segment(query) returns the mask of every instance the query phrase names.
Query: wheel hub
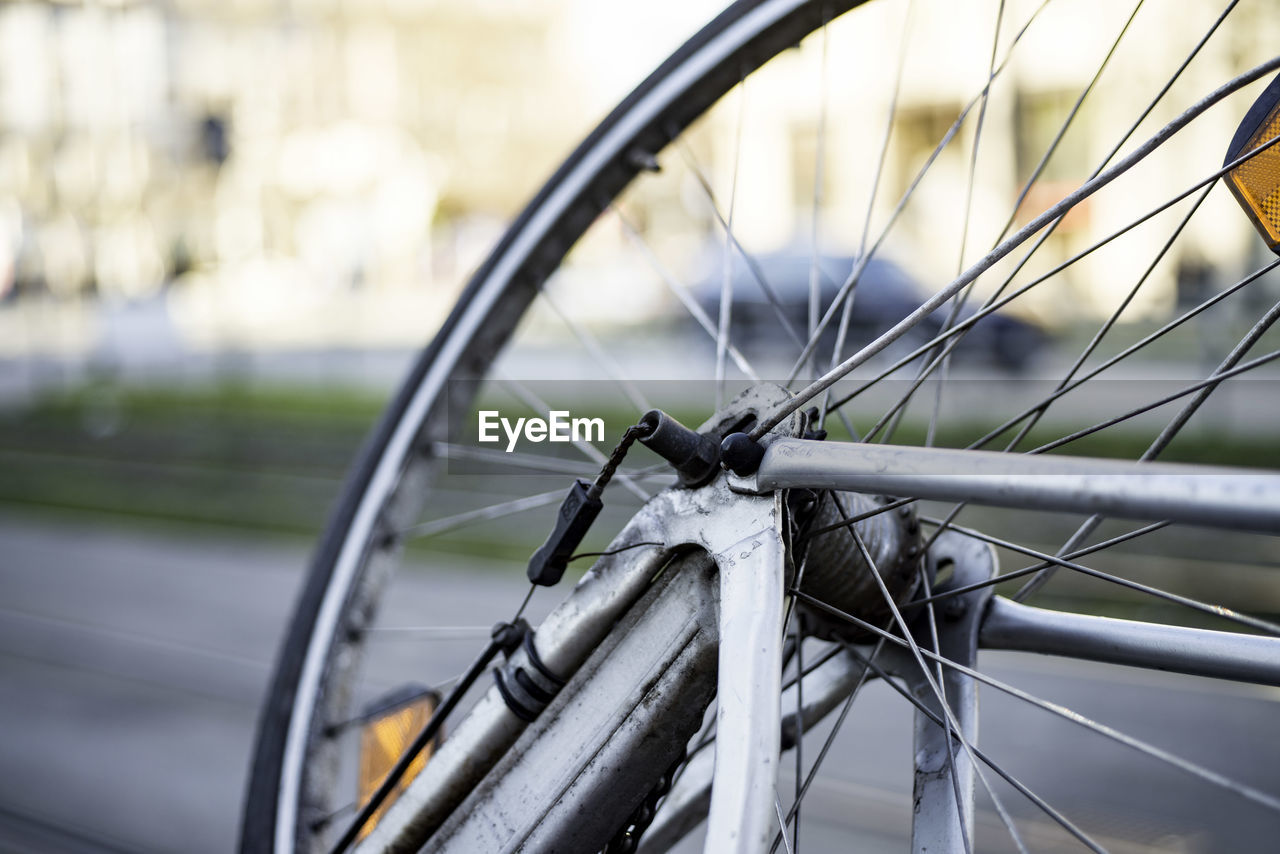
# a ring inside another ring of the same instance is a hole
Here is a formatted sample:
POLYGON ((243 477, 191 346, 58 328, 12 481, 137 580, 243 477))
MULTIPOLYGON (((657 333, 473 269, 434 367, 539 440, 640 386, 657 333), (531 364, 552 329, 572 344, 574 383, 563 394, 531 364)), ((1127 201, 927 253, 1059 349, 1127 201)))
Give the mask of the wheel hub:
MULTIPOLYGON (((892 616, 884 591, 900 606, 919 591, 925 565, 920 546, 919 522, 910 506, 874 513, 892 500, 886 497, 834 491, 810 493, 809 505, 792 517, 801 516, 790 542, 800 590, 843 612, 880 627, 888 626, 892 616)), ((823 610, 805 606, 803 612, 808 633, 830 640, 866 641, 872 634, 823 610)))

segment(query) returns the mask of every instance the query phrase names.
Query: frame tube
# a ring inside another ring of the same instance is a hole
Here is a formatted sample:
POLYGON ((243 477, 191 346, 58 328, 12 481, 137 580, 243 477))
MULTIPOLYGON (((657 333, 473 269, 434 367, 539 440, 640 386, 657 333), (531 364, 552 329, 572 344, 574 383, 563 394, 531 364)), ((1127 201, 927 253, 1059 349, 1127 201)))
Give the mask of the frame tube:
POLYGON ((980 627, 981 648, 1025 651, 1247 682, 1280 686, 1280 638, 1181 627, 1052 611, 1025 605, 1000 597, 993 598, 980 627))
POLYGON ((822 488, 1027 509, 1061 511, 1146 520, 1168 520, 1211 527, 1271 533, 1280 533, 1280 475, 1244 469, 1175 464, 1125 462, 1103 459, 1051 455, 1036 456, 979 451, 778 439, 768 446, 755 477, 754 488, 762 492, 793 487, 822 488))

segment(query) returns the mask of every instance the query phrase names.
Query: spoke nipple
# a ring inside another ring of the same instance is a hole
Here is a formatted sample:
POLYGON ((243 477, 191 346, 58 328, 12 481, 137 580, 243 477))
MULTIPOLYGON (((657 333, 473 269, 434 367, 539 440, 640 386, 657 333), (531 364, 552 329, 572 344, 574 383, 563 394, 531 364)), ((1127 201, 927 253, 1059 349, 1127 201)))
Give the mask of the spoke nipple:
POLYGON ((642 171, 656 173, 661 171, 661 167, 656 156, 652 153, 643 149, 636 147, 628 151, 626 158, 629 166, 642 171))
POLYGON ((728 435, 721 443, 721 461, 725 468, 740 476, 748 476, 756 472, 764 455, 764 448, 746 434, 741 432, 728 435))

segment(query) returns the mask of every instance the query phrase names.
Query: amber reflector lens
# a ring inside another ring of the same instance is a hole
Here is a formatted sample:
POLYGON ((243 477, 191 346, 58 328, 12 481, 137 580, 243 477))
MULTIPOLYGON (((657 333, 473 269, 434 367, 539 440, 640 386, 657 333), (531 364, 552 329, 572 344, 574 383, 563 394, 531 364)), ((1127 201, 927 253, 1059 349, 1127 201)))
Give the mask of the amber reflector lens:
MULTIPOLYGON (((1275 251, 1280 245, 1280 143, 1270 146, 1227 173, 1228 184, 1270 247, 1275 251)), ((1280 132, 1280 104, 1276 104, 1266 116, 1257 129, 1235 155, 1234 160, 1273 140, 1280 132)))
MULTIPOLYGON (((432 694, 423 694, 380 713, 363 724, 361 734, 359 770, 359 801, 362 806, 367 803, 391 769, 425 726, 435 709, 436 697, 432 694)), ((374 827, 391 804, 425 766, 438 740, 438 736, 413 761, 396 787, 378 809, 373 813, 360 832, 361 839, 374 827)))

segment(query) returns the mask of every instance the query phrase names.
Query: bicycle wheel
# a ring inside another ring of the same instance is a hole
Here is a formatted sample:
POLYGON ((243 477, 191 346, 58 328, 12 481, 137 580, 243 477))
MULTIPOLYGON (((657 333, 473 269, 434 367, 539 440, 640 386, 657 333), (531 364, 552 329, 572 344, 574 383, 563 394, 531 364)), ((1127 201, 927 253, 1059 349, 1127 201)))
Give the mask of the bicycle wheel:
MULTIPOLYGON (((1007 237, 1062 195, 1064 182, 1094 184, 1129 139, 1148 139, 1185 103, 1224 82, 1218 67, 1196 76, 1204 46, 1222 38, 1222 18, 1183 21, 1160 52, 1168 69, 1137 96, 1057 75, 1044 51, 1080 11, 993 3, 991 31, 964 57, 933 55, 928 69, 883 60, 878 47, 908 33, 965 26, 945 4, 911 10, 910 5, 751 0, 732 5, 657 70, 594 131, 528 206, 478 272, 431 346, 424 352, 360 456, 320 545, 285 639, 260 723, 243 823, 242 850, 312 850, 330 847, 359 805, 352 769, 360 705, 410 681, 446 688, 468 661, 450 643, 477 644, 479 625, 460 626, 415 566, 434 563, 451 586, 464 548, 495 564, 529 554, 547 517, 522 516, 561 499, 547 472, 592 473, 571 461, 459 447, 457 428, 493 390, 486 384, 502 352, 510 353, 508 398, 549 411, 531 384, 553 343, 579 349, 548 364, 578 378, 601 377, 633 417, 649 407, 643 384, 620 378, 631 367, 642 381, 682 375, 701 360, 713 385, 657 405, 710 417, 742 379, 808 380, 853 352, 866 357, 809 399, 832 438, 969 445, 1098 447, 1100 404, 1080 405, 1080 393, 1102 388, 1119 416, 1131 415, 1135 387, 1111 388, 1096 378, 1117 367, 1178 379, 1167 361, 1144 359, 1191 326, 1263 290, 1270 263, 1163 324, 1148 319, 1168 296, 1173 267, 1196 260, 1169 247, 1210 245, 1237 215, 1210 196, 1218 158, 1162 144, 1124 175, 1157 174, 1155 185, 1117 182, 1111 197, 1092 193, 1087 224, 1077 202, 1015 242, 1007 237), (1034 313, 1088 301, 1100 319, 1074 350, 1044 351, 1041 366, 1057 378, 1000 401, 1009 384, 974 374, 986 361, 1024 363, 1041 347, 1038 327, 992 310, 1005 304, 1034 313), (897 240, 931 249, 931 277, 960 284, 913 325, 916 340, 881 335, 917 308, 875 296, 903 274, 881 260, 897 240), (864 163, 855 199, 830 204, 829 136, 866 154, 837 164, 864 163), (1118 101, 1130 112, 1100 150, 1064 144, 1075 121, 1116 114, 1094 102, 1118 101), (710 233, 720 249, 710 287, 690 291, 671 270, 695 267, 687 234, 710 233), (834 66, 865 81, 895 73, 838 119, 830 83, 834 66), (695 318, 687 326, 655 320, 653 290, 627 267, 647 269, 695 318), (778 236, 769 219, 790 219, 807 240, 801 251, 758 252, 778 236), (989 247, 1010 246, 970 290, 957 274, 989 247), (499 466, 500 478, 450 470, 463 453, 499 466), (681 349, 694 323, 712 332, 714 355, 681 349), (1003 140, 989 128, 1001 113, 1033 116, 1003 140), (781 285, 797 254, 804 272, 800 298, 781 285), (621 281, 603 300, 580 280, 593 275, 621 281), (983 158, 993 147, 1007 168, 993 177, 983 158), (595 259, 605 250, 626 252, 624 261, 604 268, 595 259), (765 169, 750 144, 783 156, 765 169), (1052 83, 1029 94, 1027 81, 1043 71, 1052 83), (813 191, 806 206, 791 202, 792 186, 813 191), (413 569, 394 572, 409 540, 413 569), (764 127, 785 118, 784 145, 764 127), (398 639, 427 638, 429 657, 398 639), (1030 70, 1008 87, 1025 52, 1030 70), (804 71, 815 72, 807 90, 793 85, 804 71), (719 146, 718 177, 704 167, 719 146), (942 214, 937 198, 960 200, 942 214), (974 219, 975 208, 1004 211, 974 219), (881 181, 903 189, 896 201, 881 181), (1100 272, 1110 289, 1091 285, 1100 272)), ((946 506, 904 516, 988 537, 1002 552, 1049 564, 1005 579, 1032 577, 1036 593, 1055 567, 1078 576, 1078 554, 1120 555, 1122 543, 1164 541, 1162 554, 1195 551, 1197 537, 1166 527, 1119 535, 1094 517, 1079 527, 1058 516, 1029 528, 1024 515, 970 511, 963 529, 946 506), (1107 552, 1087 542, 1106 533, 1107 552)), ((1231 378, 1264 376, 1266 344, 1276 310, 1263 312, 1202 382, 1179 381, 1169 404, 1116 422, 1153 431, 1154 441, 1126 433, 1103 451, 1150 457, 1165 451, 1206 398, 1231 378)), ((841 617, 809 604, 801 621, 810 639, 792 644, 791 666, 799 673, 829 652, 819 645, 868 639, 840 631, 841 617)), ((1110 76, 1133 40, 1133 16, 1098 13, 1089 20, 1115 23, 1107 39, 1077 32, 1110 76)), ((1245 812, 1229 811, 1223 839, 1248 841, 1275 816, 1268 803, 1245 797, 1245 812)), ((481 580, 485 602, 506 591, 490 622, 516 612, 528 586, 516 574, 481 580)), ((1164 606, 1186 608, 1191 595, 1143 568, 1143 582, 1123 588, 1164 606)), ((1274 559, 1273 546, 1246 536, 1232 543, 1244 571, 1255 572, 1274 559)), ((1065 577, 1041 594, 1062 607, 1091 599, 1065 577)), ((994 812, 1017 845, 1019 819, 984 778, 994 812)), ((797 786, 784 823, 797 834, 801 782, 813 772, 797 749, 797 786)), ((631 513, 622 497, 596 525, 616 530, 631 513)), ((1171 449, 1200 459, 1207 444, 1191 434, 1171 449)), ((632 785, 647 804, 666 768, 632 785)), ((1249 12, 1231 3, 1223 15, 1229 27, 1250 25, 1249 12)), ((1134 599, 1087 604, 1134 615, 1134 599)), ((1192 583, 1190 614, 1213 611, 1192 583)), ((822 729, 794 734, 799 745, 829 737, 822 729)), ((928 595, 926 576, 899 594, 928 595)), ((633 804, 611 819, 625 833, 633 804)), ((636 472, 622 487, 645 495, 636 472)), ((1152 619, 1177 621, 1180 612, 1157 610, 1152 619)), ((1229 85, 1242 90, 1262 70, 1229 85)), ((1146 67, 1151 50, 1129 60, 1146 67)))

